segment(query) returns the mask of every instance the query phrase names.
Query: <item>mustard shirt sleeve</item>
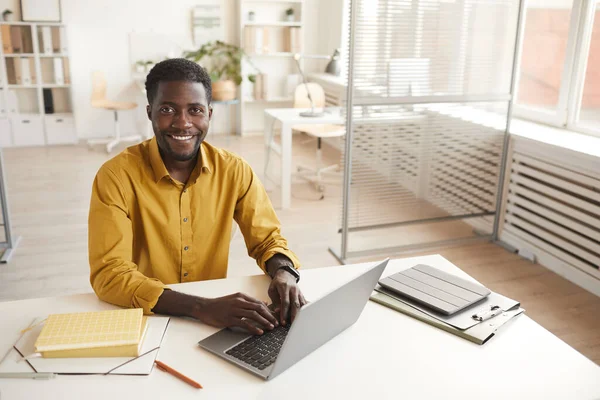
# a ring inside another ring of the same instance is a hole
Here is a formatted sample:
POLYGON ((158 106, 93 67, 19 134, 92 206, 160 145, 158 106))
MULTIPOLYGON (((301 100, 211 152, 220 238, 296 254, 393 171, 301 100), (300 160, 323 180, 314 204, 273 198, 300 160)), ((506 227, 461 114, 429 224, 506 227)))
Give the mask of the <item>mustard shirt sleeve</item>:
POLYGON ((138 271, 137 265, 132 262, 132 252, 133 238, 132 223, 128 216, 128 209, 124 189, 115 173, 104 165, 97 174, 93 184, 89 216, 88 241, 90 269, 90 281, 95 292, 101 300, 124 307, 143 308, 145 314, 152 314, 151 310, 156 304, 165 287, 163 283, 156 279, 149 278, 138 271))
POLYGON ((274 255, 278 253, 287 256, 292 262, 297 270, 301 266, 296 255, 289 250, 287 240, 281 235, 280 222, 273 208, 269 198, 262 184, 249 165, 241 160, 236 174, 238 181, 238 200, 235 208, 234 219, 238 224, 244 237, 249 256, 255 259, 260 268, 266 273, 266 262, 274 255))

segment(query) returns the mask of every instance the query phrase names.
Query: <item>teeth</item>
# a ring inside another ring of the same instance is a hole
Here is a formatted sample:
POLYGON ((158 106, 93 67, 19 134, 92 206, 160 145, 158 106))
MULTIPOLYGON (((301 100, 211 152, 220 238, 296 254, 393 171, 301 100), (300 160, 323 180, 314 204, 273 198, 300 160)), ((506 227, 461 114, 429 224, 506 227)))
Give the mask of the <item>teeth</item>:
POLYGON ((188 140, 192 138, 191 134, 190 136, 172 136, 174 139, 183 141, 188 140))

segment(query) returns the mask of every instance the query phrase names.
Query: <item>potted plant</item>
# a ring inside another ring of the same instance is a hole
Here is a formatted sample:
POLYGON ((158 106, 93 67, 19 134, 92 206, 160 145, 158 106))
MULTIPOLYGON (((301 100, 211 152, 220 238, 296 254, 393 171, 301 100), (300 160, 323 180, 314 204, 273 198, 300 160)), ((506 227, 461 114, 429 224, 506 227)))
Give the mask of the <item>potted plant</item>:
POLYGON ((253 21, 255 20, 255 13, 254 11, 250 11, 248 14, 248 21, 252 22, 253 21))
POLYGON ((288 21, 293 22, 295 20, 294 15, 294 9, 292 8, 288 8, 285 13, 286 13, 287 19, 288 21))
POLYGON ((236 96, 236 88, 242 83, 241 68, 241 61, 245 54, 242 49, 237 46, 220 41, 214 41, 202 45, 198 50, 184 53, 184 57, 191 60, 199 63, 206 69, 210 76, 212 83, 212 96, 214 100, 233 100, 236 96))
POLYGON ((7 9, 2 12, 2 16, 4 21, 12 21, 14 16, 13 12, 11 10, 7 9))

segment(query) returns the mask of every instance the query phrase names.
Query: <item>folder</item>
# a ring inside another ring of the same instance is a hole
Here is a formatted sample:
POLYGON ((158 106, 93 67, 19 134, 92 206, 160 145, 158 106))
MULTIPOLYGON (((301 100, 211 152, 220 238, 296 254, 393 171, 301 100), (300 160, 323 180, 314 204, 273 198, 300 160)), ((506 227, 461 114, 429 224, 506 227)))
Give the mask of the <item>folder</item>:
POLYGON ((378 285, 369 298, 373 301, 433 326, 472 342, 482 345, 496 335, 498 329, 511 320, 525 311, 518 302, 493 292, 487 297, 485 302, 470 307, 452 316, 437 315, 406 298, 397 295, 378 285), (503 306, 498 313, 485 313, 491 308, 487 301, 491 298, 503 306), (498 300, 500 296, 507 300, 498 300))
POLYGON ((12 54, 13 52, 11 36, 11 26, 9 25, 0 25, 0 31, 2 40, 3 50, 4 54, 12 54))
POLYGON ((60 53, 65 54, 69 53, 68 52, 68 44, 66 34, 66 27, 60 25, 59 30, 59 38, 60 44, 59 48, 60 53))
POLYGON ((22 63, 20 58, 16 57, 12 59, 12 62, 14 70, 14 80, 15 84, 19 85, 23 85, 23 63, 22 63))
POLYGON ((16 71, 15 64, 17 59, 13 58, 8 58, 5 60, 6 66, 7 82, 9 85, 13 85, 17 84, 16 71))
POLYGON ((109 357, 87 358, 28 358, 23 361, 23 357, 35 352, 35 342, 42 329, 40 322, 43 318, 36 318, 30 325, 31 329, 22 334, 13 347, 0 363, 0 373, 30 372, 65 374, 149 375, 152 371, 155 360, 166 335, 170 319, 166 317, 148 316, 148 325, 139 356, 135 357, 109 357))
POLYGON ((56 26, 55 26, 51 27, 52 48, 55 53, 60 53, 61 51, 60 29, 60 27, 56 26))
POLYGON ((31 66, 32 66, 30 58, 24 57, 21 58, 20 58, 16 61, 19 65, 20 63, 21 84, 26 85, 32 85, 31 66))
POLYGON ((10 31, 11 41, 13 53, 21 53, 23 52, 22 43, 22 30, 20 26, 10 26, 10 31))
POLYGON ((53 57, 54 75, 54 83, 60 85, 64 84, 65 82, 63 65, 63 61, 62 58, 56 57, 54 59, 53 57))
POLYGON ((21 31, 22 49, 22 53, 32 54, 34 53, 32 35, 32 28, 29 26, 24 26, 21 31))
POLYGON ((43 26, 40 28, 41 32, 41 43, 40 41, 41 47, 41 52, 45 54, 52 54, 52 36, 51 27, 49 26, 43 26))
POLYGON ((64 79, 64 83, 66 84, 70 84, 71 82, 70 70, 69 61, 67 58, 63 58, 63 65, 64 79))
POLYGON ((462 338, 463 338, 479 345, 483 345, 496 335, 498 330, 508 322, 524 312, 523 308, 517 307, 513 309, 504 311, 500 314, 482 323, 478 323, 466 329, 459 329, 411 306, 390 294, 376 291, 370 297, 371 300, 401 313, 405 314, 418 320, 462 338))

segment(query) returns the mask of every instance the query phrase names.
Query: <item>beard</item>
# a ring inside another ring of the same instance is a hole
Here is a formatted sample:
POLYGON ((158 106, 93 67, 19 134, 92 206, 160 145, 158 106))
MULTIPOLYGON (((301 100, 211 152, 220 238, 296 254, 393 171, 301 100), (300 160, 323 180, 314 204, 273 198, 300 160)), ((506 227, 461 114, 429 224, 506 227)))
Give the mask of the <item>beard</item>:
POLYGON ((172 134, 166 131, 161 131, 159 135, 157 135, 157 141, 160 149, 164 154, 164 155, 177 161, 183 162, 192 160, 197 156, 202 141, 201 139, 203 135, 199 133, 195 135, 190 139, 192 146, 185 146, 189 148, 183 149, 177 148, 178 146, 173 146, 171 141, 175 139, 167 138, 172 134))

